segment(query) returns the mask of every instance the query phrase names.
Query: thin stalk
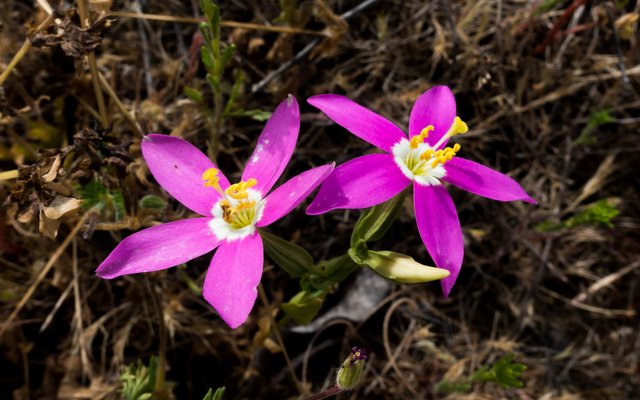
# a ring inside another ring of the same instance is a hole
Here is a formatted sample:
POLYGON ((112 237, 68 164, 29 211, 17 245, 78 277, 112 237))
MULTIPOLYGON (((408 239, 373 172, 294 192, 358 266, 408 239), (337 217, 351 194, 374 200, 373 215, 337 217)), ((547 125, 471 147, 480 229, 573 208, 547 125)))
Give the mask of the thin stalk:
MULTIPOLYGON (((6 80, 11 72, 17 65, 27 53, 32 46, 31 42, 28 37, 10 62, 6 69, 0 75, 0 86, 3 85, 6 80)), ((34 33, 47 28, 52 24, 55 19, 54 15, 51 14, 39 25, 35 29, 34 33)))
MULTIPOLYGON (((86 55, 90 70, 93 85, 100 116, 101 126, 106 129, 109 124, 104 96, 100 88, 99 75, 95 53, 92 51, 86 55)), ((77 2, 82 28, 87 28, 88 24, 88 17, 85 0, 78 0, 77 2)))
MULTIPOLYGON (((317 31, 301 29, 285 26, 271 26, 252 23, 233 21, 221 21, 220 25, 224 27, 233 28, 238 28, 250 30, 254 30, 275 32, 319 36, 328 36, 328 34, 322 31, 317 31)), ((200 18, 177 16, 154 14, 148 14, 117 11, 113 11, 109 15, 120 17, 152 20, 166 22, 173 22, 198 24, 206 20, 204 18, 200 18)))
POLYGON ((281 349, 284 357, 292 379, 298 391, 303 396, 305 392, 304 388, 296 376, 295 371, 289 357, 285 346, 281 336, 276 322, 272 314, 269 309, 269 303, 265 292, 262 284, 259 284, 258 288, 261 299, 268 311, 268 315, 270 319, 271 325, 274 331, 276 338, 281 349))
POLYGON ((132 115, 127 111, 123 104, 119 99, 116 93, 111 87, 109 83, 103 75, 98 71, 99 81, 103 88, 111 98, 123 117, 128 123, 133 131, 141 138, 143 134, 132 115))
POLYGON ((321 400, 329 397, 334 396, 342 392, 344 390, 340 389, 337 385, 335 386, 329 387, 329 388, 323 391, 309 396, 304 398, 303 400, 321 400))
POLYGON ((159 336, 159 354, 154 387, 154 394, 158 399, 162 399, 166 398, 165 393, 166 357, 166 351, 167 345, 166 330, 164 320, 164 314, 162 306, 155 289, 155 285, 151 285, 149 278, 145 274, 145 278, 147 282, 148 289, 151 293, 153 303, 159 318, 158 324, 159 336))

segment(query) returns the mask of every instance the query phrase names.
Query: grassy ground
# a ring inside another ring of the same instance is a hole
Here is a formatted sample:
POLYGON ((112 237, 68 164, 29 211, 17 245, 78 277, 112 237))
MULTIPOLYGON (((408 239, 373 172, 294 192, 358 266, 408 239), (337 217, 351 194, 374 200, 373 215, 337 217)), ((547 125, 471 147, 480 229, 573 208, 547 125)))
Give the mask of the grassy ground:
MULTIPOLYGON (((370 361, 360 387, 340 398, 420 399, 424 398, 633 399, 640 393, 639 285, 640 281, 639 131, 640 99, 639 4, 635 1, 380 1, 343 19, 338 16, 357 6, 358 1, 300 1, 221 2, 222 20, 286 27, 287 34, 250 26, 222 26, 222 41, 239 47, 224 74, 222 90, 227 92, 237 73, 245 76, 236 101, 241 109, 271 111, 290 92, 301 103, 302 123, 298 146, 285 176, 334 160, 339 164, 372 148, 333 124, 303 100, 318 93, 342 93, 405 127, 415 97, 435 84, 448 85, 455 91, 459 113, 472 130, 460 140, 463 155, 516 178, 540 204, 498 203, 451 188, 465 234, 465 261, 457 285, 448 299, 443 298, 438 284, 395 286, 372 307, 358 310, 359 320, 333 319, 300 334, 287 326, 279 331, 303 391, 316 392, 329 385, 335 370, 354 344, 370 349, 370 361), (444 378, 455 381, 511 352, 527 368, 522 389, 504 389, 494 383, 477 384, 466 394, 435 393, 434 385, 444 378), (610 225, 594 222, 612 208, 620 211, 610 225), (309 54, 299 54, 312 41, 318 41, 309 54)), ((156 185, 140 155, 141 133, 158 132, 183 137, 213 155, 231 180, 237 179, 264 123, 248 117, 229 117, 218 130, 212 120, 213 108, 203 108, 183 94, 185 86, 200 89, 208 106, 214 101, 200 64, 197 1, 113 1, 108 24, 91 11, 91 27, 83 30, 66 3, 58 23, 32 2, 5 0, 0 5, 0 71, 5 71, 30 31, 33 45, 2 83, 0 95, 0 170, 19 172, 0 175, 0 330, 0 399, 117 398, 122 367, 158 354, 162 329, 167 333, 168 380, 174 382, 176 398, 201 398, 209 387, 227 386, 227 398, 265 399, 295 398, 299 393, 274 336, 268 334, 270 315, 297 290, 297 283, 267 259, 263 282, 269 304, 258 301, 248 322, 235 331, 228 329, 198 292, 210 259, 204 257, 163 272, 103 281, 93 271, 120 240, 139 228, 186 217, 190 214, 156 185), (52 203, 59 196, 85 199, 85 206, 52 203), (133 18, 136 13, 168 15, 167 21, 133 18), (88 203, 101 207, 97 212, 85 210, 88 203)), ((271 231, 308 249, 318 259, 344 252, 358 212, 332 212, 320 217, 306 217, 302 207, 272 227, 271 231)), ((380 247, 403 252, 427 263, 431 262, 417 233, 410 202, 380 247)), ((322 314, 359 286, 352 277, 330 294, 322 314)), ((91 8, 105 3, 89 0, 91 8)))

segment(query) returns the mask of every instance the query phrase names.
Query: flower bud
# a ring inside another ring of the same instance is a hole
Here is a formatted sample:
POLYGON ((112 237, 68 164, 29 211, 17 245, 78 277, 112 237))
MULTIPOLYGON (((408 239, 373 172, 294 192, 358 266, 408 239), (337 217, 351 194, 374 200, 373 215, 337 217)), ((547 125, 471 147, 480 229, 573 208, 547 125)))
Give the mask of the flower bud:
POLYGON ((360 380, 367 358, 367 354, 366 349, 354 346, 349 355, 342 364, 337 373, 336 384, 341 390, 350 390, 356 387, 360 380))
POLYGON ((418 283, 444 279, 450 274, 448 270, 424 265, 417 262, 411 257, 403 254, 390 251, 375 251, 369 250, 367 256, 362 262, 368 266, 376 273, 387 279, 397 283, 418 283))

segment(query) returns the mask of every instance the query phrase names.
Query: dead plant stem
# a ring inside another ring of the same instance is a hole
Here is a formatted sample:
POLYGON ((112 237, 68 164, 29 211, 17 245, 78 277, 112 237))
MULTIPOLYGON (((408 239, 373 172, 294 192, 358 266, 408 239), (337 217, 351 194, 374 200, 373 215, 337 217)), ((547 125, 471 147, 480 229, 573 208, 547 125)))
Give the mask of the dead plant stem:
POLYGON ((274 331, 276 338, 281 349, 292 379, 298 391, 302 395, 304 395, 306 391, 298 379, 289 357, 275 320, 269 306, 268 300, 262 284, 259 284, 258 288, 261 299, 267 309, 267 313, 270 319, 271 325, 274 331))
POLYGON ((119 99, 117 95, 104 76, 98 71, 98 76, 100 83, 104 89, 110 97, 121 114, 130 126, 133 131, 137 136, 142 137, 144 136, 142 132, 134 118, 128 111, 123 104, 119 99))
MULTIPOLYGON (((221 21, 221 26, 225 27, 267 31, 284 33, 301 34, 319 36, 328 36, 325 32, 301 29, 284 26, 273 26, 233 21, 221 21)), ((119 17, 143 19, 167 22, 176 22, 198 24, 206 20, 202 18, 186 17, 176 16, 138 13, 115 11, 110 13, 110 15, 119 17)))
MULTIPOLYGON (((95 53, 92 51, 87 54, 87 59, 89 66, 93 85, 100 116, 100 120, 102 127, 106 129, 109 124, 104 96, 100 88, 99 73, 95 53)), ((88 24, 88 17, 86 5, 86 0, 78 0, 77 2, 82 28, 87 28, 88 24)))
POLYGON ((159 348, 158 365, 156 371, 154 390, 155 396, 159 399, 165 399, 165 386, 166 364, 166 350, 167 346, 166 331, 164 316, 164 312, 161 301, 156 291, 155 284, 152 285, 148 275, 145 275, 145 279, 147 283, 148 289, 150 291, 153 303, 159 318, 158 322, 159 340, 159 348))

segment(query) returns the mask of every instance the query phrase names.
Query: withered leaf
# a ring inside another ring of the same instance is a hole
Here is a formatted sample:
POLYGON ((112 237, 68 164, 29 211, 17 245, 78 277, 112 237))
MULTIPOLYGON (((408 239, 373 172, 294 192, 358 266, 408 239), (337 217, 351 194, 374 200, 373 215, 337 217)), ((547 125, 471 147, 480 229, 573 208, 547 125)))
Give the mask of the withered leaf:
POLYGON ((33 46, 38 47, 49 47, 60 46, 67 56, 78 57, 92 51, 100 45, 103 33, 107 27, 109 27, 112 21, 105 16, 107 15, 102 15, 86 29, 80 27, 72 22, 70 17, 66 16, 64 20, 57 26, 57 32, 53 34, 44 32, 36 32, 30 36, 30 40, 33 46))

